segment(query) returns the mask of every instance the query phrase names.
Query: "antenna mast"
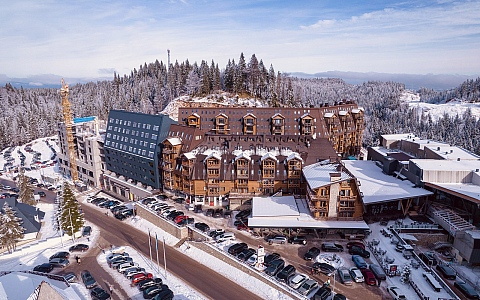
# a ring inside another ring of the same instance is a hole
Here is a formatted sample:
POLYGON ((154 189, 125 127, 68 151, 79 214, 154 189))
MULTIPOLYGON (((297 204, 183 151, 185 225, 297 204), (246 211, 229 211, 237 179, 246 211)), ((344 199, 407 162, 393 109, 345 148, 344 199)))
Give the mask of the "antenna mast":
POLYGON ((78 179, 78 174, 76 160, 74 144, 73 132, 72 128, 73 124, 73 120, 69 102, 68 98, 69 92, 69 88, 67 83, 66 85, 63 79, 61 80, 62 86, 60 92, 62 100, 63 113, 64 121, 66 129, 66 135, 67 140, 68 154, 70 166, 70 170, 72 181, 75 183, 78 179))

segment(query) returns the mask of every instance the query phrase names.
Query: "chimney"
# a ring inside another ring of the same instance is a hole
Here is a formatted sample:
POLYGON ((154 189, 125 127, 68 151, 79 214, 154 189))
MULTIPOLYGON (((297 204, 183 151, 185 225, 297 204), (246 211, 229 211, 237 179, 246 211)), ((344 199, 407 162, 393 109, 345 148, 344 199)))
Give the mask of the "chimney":
POLYGON ((341 173, 337 172, 333 173, 328 174, 330 175, 330 182, 332 182, 337 181, 341 179, 341 173))
POLYGON ((440 147, 437 147, 437 151, 440 151, 440 147))
POLYGON ((457 161, 460 161, 460 158, 457 158, 457 161))
POLYGON ((453 153, 453 149, 452 150, 451 148, 450 153, 453 153))

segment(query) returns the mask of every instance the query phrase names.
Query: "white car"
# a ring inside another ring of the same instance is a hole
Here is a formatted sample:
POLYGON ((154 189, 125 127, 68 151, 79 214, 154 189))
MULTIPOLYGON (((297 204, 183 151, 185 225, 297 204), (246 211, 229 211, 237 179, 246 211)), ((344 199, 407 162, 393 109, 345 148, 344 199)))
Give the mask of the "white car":
POLYGON ((302 284, 308 280, 309 280, 309 277, 303 274, 299 274, 299 273, 291 277, 290 278, 288 285, 294 289, 298 289, 302 284))
POLYGON ((391 296, 392 296, 394 300, 405 300, 407 299, 405 295, 401 292, 399 288, 395 286, 391 286, 387 287, 387 290, 391 296))
POLYGON ((248 258, 247 263, 249 265, 254 266, 257 262, 257 258, 258 258, 256 254, 252 254, 254 255, 250 256, 250 258, 248 258))
POLYGON ((117 270, 119 273, 123 273, 124 271, 133 267, 137 267, 139 266, 138 263, 132 262, 126 262, 128 263, 124 263, 118 266, 117 270))
POLYGON ((349 269, 351 276, 354 281, 358 283, 364 282, 364 277, 360 270, 361 269, 355 268, 357 267, 353 267, 349 269))

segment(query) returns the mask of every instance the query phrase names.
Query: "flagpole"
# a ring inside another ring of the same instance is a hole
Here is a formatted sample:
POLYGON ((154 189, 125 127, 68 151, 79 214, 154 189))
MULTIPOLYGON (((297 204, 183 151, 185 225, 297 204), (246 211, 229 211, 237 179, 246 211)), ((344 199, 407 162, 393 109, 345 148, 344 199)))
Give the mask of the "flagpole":
POLYGON ((159 270, 159 263, 158 248, 158 240, 157 233, 155 233, 156 245, 156 250, 157 266, 157 273, 161 272, 159 270))
POLYGON ((152 260, 152 253, 151 244, 150 229, 148 229, 148 234, 149 244, 149 248, 150 260, 152 260))
POLYGON ((164 262, 165 274, 165 278, 167 278, 167 273, 166 258, 165 242, 165 236, 163 236, 163 246, 164 262))

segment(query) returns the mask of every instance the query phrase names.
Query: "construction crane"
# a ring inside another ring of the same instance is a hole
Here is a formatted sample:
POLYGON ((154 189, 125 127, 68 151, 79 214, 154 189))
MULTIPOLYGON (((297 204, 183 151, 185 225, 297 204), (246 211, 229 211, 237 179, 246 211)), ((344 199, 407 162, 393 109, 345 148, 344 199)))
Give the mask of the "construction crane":
POLYGON ((76 161, 75 148, 73 134, 72 125, 73 127, 73 120, 69 100, 68 101, 69 89, 68 84, 65 84, 63 78, 61 82, 63 87, 60 90, 62 101, 63 112, 64 122, 66 130, 66 135, 69 161, 70 165, 70 170, 72 181, 75 183, 78 179, 78 173, 76 161))

